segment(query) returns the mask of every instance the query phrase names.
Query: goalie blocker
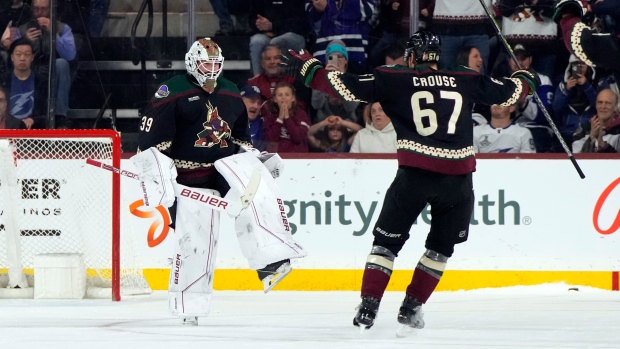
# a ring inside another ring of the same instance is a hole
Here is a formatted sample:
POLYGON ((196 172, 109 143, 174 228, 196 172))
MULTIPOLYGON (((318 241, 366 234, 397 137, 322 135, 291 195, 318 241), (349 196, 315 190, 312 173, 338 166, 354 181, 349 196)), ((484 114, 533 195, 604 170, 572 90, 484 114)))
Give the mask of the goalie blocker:
POLYGON ((235 220, 235 229, 242 252, 251 269, 256 269, 267 293, 291 271, 289 260, 304 257, 306 252, 292 237, 278 188, 271 174, 279 174, 282 164, 277 154, 267 156, 246 152, 226 157, 215 162, 215 167, 228 183, 231 188, 221 202, 239 203, 246 207, 238 212, 223 210, 205 204, 204 200, 196 200, 195 194, 188 195, 188 190, 208 201, 222 199, 218 191, 207 189, 186 187, 175 183, 176 173, 169 165, 172 160, 153 148, 133 156, 132 160, 139 169, 139 176, 143 183, 143 192, 150 203, 164 202, 172 206, 168 188, 174 188, 177 204, 176 213, 174 254, 169 283, 169 308, 172 314, 186 318, 208 316, 212 294, 214 272, 219 236, 220 211, 228 212, 235 220), (260 161, 258 155, 270 165, 269 169, 260 161))

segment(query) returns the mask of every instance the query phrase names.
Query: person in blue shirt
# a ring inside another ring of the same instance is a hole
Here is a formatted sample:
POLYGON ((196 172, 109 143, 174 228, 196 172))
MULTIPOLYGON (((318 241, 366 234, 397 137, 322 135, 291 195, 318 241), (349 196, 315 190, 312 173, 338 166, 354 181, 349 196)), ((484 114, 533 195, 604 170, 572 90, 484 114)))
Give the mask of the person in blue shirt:
POLYGON ((17 119, 21 121, 19 128, 30 129, 40 129, 45 128, 45 117, 44 119, 46 104, 45 87, 39 80, 31 68, 34 57, 32 44, 27 38, 20 38, 12 43, 9 52, 13 68, 9 73, 6 79, 6 84, 8 108, 9 113, 17 119))
POLYGON ((263 98, 258 87, 253 85, 248 84, 241 89, 240 93, 247 110, 252 145, 261 151, 265 151, 265 146, 263 138, 263 118, 261 115, 261 108, 263 104, 263 98))

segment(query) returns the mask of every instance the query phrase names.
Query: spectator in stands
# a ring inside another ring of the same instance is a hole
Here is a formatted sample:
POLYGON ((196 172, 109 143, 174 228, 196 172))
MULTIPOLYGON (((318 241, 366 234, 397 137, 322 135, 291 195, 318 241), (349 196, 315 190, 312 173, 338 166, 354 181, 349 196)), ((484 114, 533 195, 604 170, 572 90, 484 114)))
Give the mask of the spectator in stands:
MULTIPOLYGON (((18 26, 19 26, 27 22, 30 17, 31 10, 30 5, 30 1, 16 0, 10 0, 8 1, 2 1, 0 4, 0 28, 8 28, 12 27, 16 30, 18 26)), ((4 34, 3 37, 4 40, 4 34)))
POLYGON ((281 49, 274 45, 268 45, 263 48, 261 64, 262 72, 248 80, 248 84, 256 86, 260 89, 261 94, 264 98, 266 100, 272 99, 274 95, 274 90, 277 84, 281 82, 286 82, 294 86, 297 98, 297 106, 305 111, 308 102, 310 98, 310 90, 302 83, 297 81, 292 77, 284 75, 283 76, 281 67, 278 65, 281 61, 280 57, 281 49))
POLYGON ((291 49, 298 51, 305 48, 305 37, 308 32, 308 28, 304 10, 304 0, 288 0, 284 1, 262 0, 251 0, 249 15, 250 27, 255 34, 250 39, 250 49, 251 67, 254 74, 259 74, 261 69, 261 54, 265 45, 274 45, 284 50, 291 49))
POLYGON ((264 117, 264 138, 266 146, 266 151, 271 152, 285 153, 308 152, 308 145, 307 134, 310 127, 310 121, 305 111, 297 106, 294 89, 292 85, 286 82, 282 82, 277 84, 274 91, 274 98, 265 104, 264 117))
MULTIPOLYGON (((311 104, 316 111, 316 117, 313 123, 317 123, 322 121, 331 116, 337 116, 353 122, 357 122, 357 116, 356 112, 359 102, 349 101, 344 101, 340 99, 332 97, 318 90, 313 90, 311 104)), ((326 50, 326 69, 346 73, 348 64, 348 52, 342 41, 332 41, 326 50)))
POLYGON ((554 78, 554 69, 556 56, 561 44, 556 40, 558 36, 557 26, 551 18, 553 14, 553 6, 554 0, 497 0, 494 5, 497 13, 501 14, 502 31, 511 46, 515 47, 519 44, 523 44, 527 46, 534 58, 533 67, 537 72, 551 78, 554 78))
POLYGON ((90 16, 88 24, 88 35, 91 37, 100 37, 104 24, 106 20, 110 4, 110 0, 90 0, 90 5, 89 10, 90 16))
POLYGON ((506 107, 498 105, 491 105, 491 119, 489 123, 473 127, 474 149, 476 153, 535 153, 536 151, 533 139, 530 131, 526 128, 514 123, 511 117, 515 110, 515 106, 506 107))
POLYGON ((398 64, 403 66, 407 66, 404 60, 404 56, 405 48, 402 44, 394 44, 389 47, 386 51, 385 59, 384 64, 387 65, 394 65, 398 64))
POLYGON ((355 135, 362 127, 357 124, 341 118, 337 116, 329 116, 329 117, 311 126, 308 132, 308 141, 313 148, 323 152, 349 152, 352 143, 355 135))
MULTIPOLYGON (((380 0, 380 19, 378 27, 381 37, 373 47, 370 53, 370 59, 371 67, 382 66, 388 50, 391 46, 396 45, 400 42, 406 42, 409 37, 410 15, 409 10, 410 0, 380 0)), ((420 11, 420 28, 426 27, 426 20, 431 18, 434 7, 434 0, 423 0, 418 3, 420 11)))
POLYGON ((553 97, 553 109, 558 119, 562 121, 559 127, 561 133, 567 144, 573 143, 573 135, 578 129, 581 124, 588 120, 594 115, 597 92, 592 84, 595 74, 594 68, 589 67, 572 54, 566 69, 564 81, 560 82, 553 97))
MULTIPOLYGON (((547 152, 551 150, 554 139, 554 134, 543 112, 536 102, 533 95, 529 95, 517 105, 516 114, 516 123, 529 129, 533 137, 537 152, 547 152)), ((550 78, 543 74, 539 73, 541 84, 536 91, 544 106, 552 118, 554 115, 552 105, 555 89, 550 78)), ((518 44, 512 49, 519 62, 521 69, 525 69, 529 70, 533 68, 533 55, 523 44, 518 44)), ((509 75, 520 69, 511 57, 507 56, 507 63, 511 70, 509 75)), ((560 119, 553 121, 560 124, 560 119)))
POLYGON ((16 129, 20 128, 20 120, 13 117, 7 109, 8 97, 5 89, 0 86, 0 129, 16 129))
MULTIPOLYGON (((457 57, 456 64, 462 66, 469 68, 477 72, 477 73, 481 73, 483 65, 483 61, 480 52, 476 47, 472 46, 465 46, 458 51, 457 57)), ((480 116, 487 124, 490 117, 490 109, 488 105, 478 104, 480 103, 475 103, 472 108, 472 114, 480 116)), ((478 119, 479 120, 474 119, 474 125, 480 124, 482 120, 478 119)))
POLYGON ((263 102, 263 99, 257 86, 247 84, 241 89, 240 93, 247 110, 251 138, 251 142, 254 147, 262 151, 265 150, 263 135, 264 121, 263 117, 260 115, 263 102))
POLYGON ((396 132, 389 117, 385 114, 380 103, 376 102, 370 104, 366 107, 364 115, 367 126, 356 134, 350 150, 351 153, 396 153, 397 140, 396 136, 396 132))
MULTIPOLYGON (((33 0, 32 5, 32 17, 28 23, 21 25, 15 35, 10 37, 3 41, 3 46, 8 47, 17 39, 24 37, 32 42, 34 58, 33 65, 33 69, 43 84, 47 84, 49 68, 48 64, 50 51, 49 32, 51 30, 50 13, 50 0, 33 0)), ((57 56, 55 64, 56 72, 55 80, 56 94, 56 99, 55 112, 57 120, 66 120, 67 113, 69 108, 69 94, 71 86, 71 72, 69 62, 73 61, 76 57, 76 48, 74 39, 71 28, 64 23, 58 21, 57 26, 56 48, 57 56)))
POLYGON ((229 13, 226 0, 209 0, 211 6, 219 21, 219 29, 214 34, 214 36, 227 36, 233 34, 234 26, 232 18, 229 13))
POLYGON ((33 60, 33 48, 31 42, 25 38, 20 38, 12 43, 10 49, 10 55, 13 67, 6 81, 6 85, 9 96, 8 110, 13 116, 24 124, 23 128, 32 129, 30 128, 40 129, 45 128, 46 94, 46 86, 41 83, 36 75, 31 68, 33 60))
POLYGON ((311 23, 318 23, 317 40, 312 50, 315 57, 324 62, 327 45, 333 40, 341 39, 349 50, 349 71, 357 74, 366 72, 368 36, 369 31, 376 21, 378 16, 378 5, 376 0, 307 0, 308 5, 306 7, 311 23))
POLYGON ((596 107, 597 114, 588 121, 582 125, 582 128, 574 138, 579 138, 572 144, 573 152, 577 153, 582 152, 614 153, 620 151, 620 116, 617 109, 618 97, 611 89, 604 89, 597 94, 596 107))
POLYGON ((479 73, 481 73, 483 65, 483 60, 480 51, 476 47, 472 46, 466 46, 459 50, 457 55, 456 64, 467 67, 474 70, 479 73))
MULTIPOLYGON (((457 55, 460 49, 466 46, 473 46, 477 48, 482 55, 483 63, 482 73, 488 72, 487 65, 489 62, 490 51, 488 29, 489 31, 489 20, 483 8, 478 0, 436 0, 434 10, 432 23, 428 30, 434 33, 440 35, 442 44, 441 49, 441 55, 439 65, 441 69, 451 66, 456 64, 457 55)), ((484 0, 488 7, 490 4, 491 0, 484 0)))

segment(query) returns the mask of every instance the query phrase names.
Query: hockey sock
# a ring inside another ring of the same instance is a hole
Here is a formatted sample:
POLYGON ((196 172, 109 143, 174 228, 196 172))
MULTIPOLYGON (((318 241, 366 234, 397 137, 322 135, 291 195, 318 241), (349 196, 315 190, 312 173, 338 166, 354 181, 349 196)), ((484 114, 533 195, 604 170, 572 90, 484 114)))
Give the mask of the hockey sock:
POLYGON ((445 269, 448 257, 428 249, 417 264, 412 280, 406 290, 406 294, 410 295, 420 302, 425 303, 433 292, 440 280, 445 269))
POLYGON ((363 277, 361 295, 364 296, 371 296, 380 300, 381 300, 390 279, 393 267, 393 263, 395 256, 391 251, 381 246, 373 246, 371 252, 368 256, 363 277))

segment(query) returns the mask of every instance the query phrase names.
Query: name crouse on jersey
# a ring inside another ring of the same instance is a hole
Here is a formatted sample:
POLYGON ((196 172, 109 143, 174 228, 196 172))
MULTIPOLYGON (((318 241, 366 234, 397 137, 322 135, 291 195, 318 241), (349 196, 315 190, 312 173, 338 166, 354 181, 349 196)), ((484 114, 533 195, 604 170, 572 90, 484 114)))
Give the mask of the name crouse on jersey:
POLYGON ((526 128, 514 123, 512 123, 504 128, 495 128, 489 124, 481 125, 473 127, 474 138, 474 147, 476 153, 535 153, 535 147, 531 132, 526 128))
POLYGON ((465 174, 475 171, 475 154, 473 143, 472 117, 471 112, 473 103, 496 104, 507 106, 515 104, 527 90, 521 80, 508 78, 494 79, 461 66, 446 70, 434 70, 424 66, 410 68, 398 65, 377 67, 372 74, 362 75, 345 74, 321 69, 316 72, 309 87, 349 101, 380 102, 384 111, 391 119, 397 134, 397 155, 400 166, 416 167, 440 173, 455 175, 465 174))

